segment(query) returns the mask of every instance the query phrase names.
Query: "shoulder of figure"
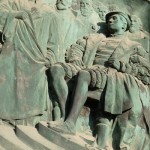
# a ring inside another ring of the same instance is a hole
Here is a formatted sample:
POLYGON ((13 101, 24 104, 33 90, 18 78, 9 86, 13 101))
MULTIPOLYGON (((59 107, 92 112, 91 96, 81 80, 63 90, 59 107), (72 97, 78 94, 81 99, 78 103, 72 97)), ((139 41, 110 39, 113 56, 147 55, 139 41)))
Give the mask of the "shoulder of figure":
POLYGON ((94 41, 102 40, 106 38, 106 36, 104 34, 100 33, 101 34, 97 33, 92 33, 94 34, 90 34, 87 38, 94 41))

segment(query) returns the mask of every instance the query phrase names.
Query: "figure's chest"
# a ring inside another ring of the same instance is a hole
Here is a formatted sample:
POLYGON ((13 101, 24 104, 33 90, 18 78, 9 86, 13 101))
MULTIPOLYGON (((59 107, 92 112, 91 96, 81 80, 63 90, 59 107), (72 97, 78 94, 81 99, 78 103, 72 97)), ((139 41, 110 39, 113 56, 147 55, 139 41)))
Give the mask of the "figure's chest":
POLYGON ((129 46, 126 44, 125 43, 122 39, 116 39, 108 38, 100 42, 98 47, 97 49, 96 56, 102 59, 106 58, 109 59, 110 57, 116 59, 116 58, 120 60, 127 61, 128 61, 129 58, 131 53, 129 52, 131 52, 129 46))
POLYGON ((116 49, 120 44, 121 40, 119 39, 113 39, 107 38, 107 39, 100 41, 99 45, 97 49, 97 51, 110 50, 110 51, 116 49))
POLYGON ((99 45, 97 49, 96 55, 102 57, 102 58, 106 57, 109 58, 114 52, 119 45, 120 41, 120 40, 105 39, 105 40, 100 41, 99 45))

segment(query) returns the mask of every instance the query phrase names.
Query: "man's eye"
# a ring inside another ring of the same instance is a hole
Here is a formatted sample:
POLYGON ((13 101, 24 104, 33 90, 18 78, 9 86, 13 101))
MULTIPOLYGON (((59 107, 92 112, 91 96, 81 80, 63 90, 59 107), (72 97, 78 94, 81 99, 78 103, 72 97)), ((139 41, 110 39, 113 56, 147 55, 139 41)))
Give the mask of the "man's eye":
POLYGON ((113 19, 116 20, 118 18, 115 16, 113 16, 113 19))

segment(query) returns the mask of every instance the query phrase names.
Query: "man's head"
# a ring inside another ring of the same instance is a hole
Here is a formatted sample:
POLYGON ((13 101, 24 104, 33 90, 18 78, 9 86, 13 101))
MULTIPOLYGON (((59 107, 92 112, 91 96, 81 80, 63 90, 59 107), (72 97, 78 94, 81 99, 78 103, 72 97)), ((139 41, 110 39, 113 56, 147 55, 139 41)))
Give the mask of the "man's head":
POLYGON ((65 10, 71 7, 72 5, 72 0, 57 0, 56 5, 57 9, 60 10, 65 10))
POLYGON ((123 33, 127 30, 129 29, 130 25, 130 17, 126 14, 122 12, 111 12, 107 14, 106 17, 106 24, 107 22, 109 32, 113 34, 116 33, 123 33))
POLYGON ((102 4, 98 5, 96 9, 99 16, 101 20, 105 21, 105 17, 108 12, 108 8, 102 4))
POLYGON ((140 18, 134 15, 132 15, 131 18, 131 25, 129 30, 131 33, 135 33, 134 32, 142 30, 142 23, 140 18))
POLYGON ((90 13, 91 15, 91 13, 93 10, 92 4, 92 0, 81 0, 80 3, 80 10, 82 15, 84 16, 88 16, 90 13))

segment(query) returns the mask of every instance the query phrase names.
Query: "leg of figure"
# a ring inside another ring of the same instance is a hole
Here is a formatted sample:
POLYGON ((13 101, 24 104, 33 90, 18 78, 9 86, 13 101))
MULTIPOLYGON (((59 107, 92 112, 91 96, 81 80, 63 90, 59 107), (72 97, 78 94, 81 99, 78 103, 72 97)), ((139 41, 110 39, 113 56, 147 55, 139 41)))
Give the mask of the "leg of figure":
POLYGON ((110 134, 110 132, 112 127, 113 119, 109 119, 105 118, 101 117, 103 118, 100 118, 96 127, 97 127, 97 143, 99 148, 103 149, 108 148, 110 149, 110 146, 108 145, 110 134))
POLYGON ((86 71, 80 71, 78 76, 77 83, 74 93, 73 101, 72 105, 71 110, 66 120, 63 125, 56 126, 54 127, 55 126, 52 127, 55 131, 63 133, 74 134, 75 134, 75 124, 81 110, 87 98, 88 87, 90 83, 91 79, 90 73, 86 71))
POLYGON ((62 66, 58 65, 55 65, 51 67, 50 71, 52 79, 52 83, 58 99, 58 101, 60 108, 61 112, 61 116, 64 120, 65 118, 65 107, 68 94, 68 87, 66 82, 64 78, 65 76, 65 72, 62 66))
POLYGON ((122 123, 121 122, 120 127, 122 134, 120 145, 120 149, 123 150, 125 149, 126 150, 130 149, 130 146, 134 137, 135 133, 135 130, 140 121, 142 113, 142 104, 140 100, 141 99, 136 99, 135 105, 132 107, 128 114, 128 120, 127 118, 126 123, 122 123))
POLYGON ((88 89, 89 85, 91 81, 91 77, 89 72, 82 70, 81 70, 78 75, 77 83, 73 94, 72 105, 71 110, 66 120, 66 122, 72 122, 75 126, 75 124, 80 113, 83 106, 87 99, 88 89))

